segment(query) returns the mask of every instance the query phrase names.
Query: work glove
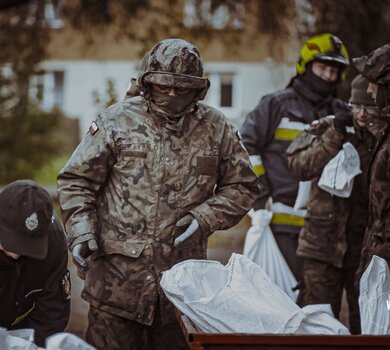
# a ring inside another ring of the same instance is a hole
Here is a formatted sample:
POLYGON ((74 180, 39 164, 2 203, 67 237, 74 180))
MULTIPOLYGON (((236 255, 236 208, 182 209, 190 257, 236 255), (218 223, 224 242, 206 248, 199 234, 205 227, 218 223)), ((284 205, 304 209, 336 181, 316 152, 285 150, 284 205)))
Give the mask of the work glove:
POLYGON ((86 270, 88 269, 88 264, 86 260, 86 258, 90 256, 92 253, 98 249, 98 246, 96 240, 92 238, 87 241, 77 244, 73 247, 72 252, 72 258, 75 265, 79 268, 86 270))
POLYGON ((353 116, 351 111, 347 110, 343 110, 336 113, 333 121, 335 129, 344 134, 345 134, 346 130, 346 127, 351 126, 353 126, 353 116))
POLYGON ((188 214, 182 218, 176 223, 177 231, 174 242, 174 246, 184 249, 190 248, 191 246, 195 245, 200 241, 202 237, 202 233, 198 221, 190 214, 188 214))

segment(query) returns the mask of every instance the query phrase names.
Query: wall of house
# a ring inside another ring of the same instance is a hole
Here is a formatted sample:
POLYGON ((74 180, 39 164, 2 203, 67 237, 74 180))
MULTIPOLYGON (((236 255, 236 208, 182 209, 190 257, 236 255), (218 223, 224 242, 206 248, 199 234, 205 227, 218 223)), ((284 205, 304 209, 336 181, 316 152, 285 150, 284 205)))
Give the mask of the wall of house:
MULTIPOLYGON (((59 61, 51 60, 43 63, 42 67, 46 73, 46 78, 42 81, 44 92, 43 105, 49 109, 51 105, 60 101, 61 107, 68 116, 80 119, 80 135, 84 134, 95 117, 101 107, 94 102, 93 91, 97 92, 103 100, 107 98, 107 81, 111 79, 119 99, 124 97, 131 78, 137 76, 137 61, 105 61, 69 60, 59 61), (62 82, 53 83, 52 77, 62 71, 62 82)), ((285 86, 294 72, 292 66, 278 63, 268 60, 262 63, 251 63, 205 62, 205 72, 212 83, 204 102, 222 111, 237 128, 241 125, 247 113, 256 106, 262 96, 285 86), (231 91, 231 96, 221 102, 221 97, 224 83, 231 91)))

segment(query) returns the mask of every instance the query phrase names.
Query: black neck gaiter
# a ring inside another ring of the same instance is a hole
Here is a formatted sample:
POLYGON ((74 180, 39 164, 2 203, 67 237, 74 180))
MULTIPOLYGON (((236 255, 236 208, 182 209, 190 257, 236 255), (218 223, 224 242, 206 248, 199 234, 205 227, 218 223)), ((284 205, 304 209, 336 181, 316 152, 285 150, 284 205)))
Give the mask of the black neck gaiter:
POLYGON ((338 85, 338 81, 326 81, 314 74, 309 64, 305 72, 301 77, 301 80, 306 84, 308 88, 321 97, 326 98, 334 94, 338 85))

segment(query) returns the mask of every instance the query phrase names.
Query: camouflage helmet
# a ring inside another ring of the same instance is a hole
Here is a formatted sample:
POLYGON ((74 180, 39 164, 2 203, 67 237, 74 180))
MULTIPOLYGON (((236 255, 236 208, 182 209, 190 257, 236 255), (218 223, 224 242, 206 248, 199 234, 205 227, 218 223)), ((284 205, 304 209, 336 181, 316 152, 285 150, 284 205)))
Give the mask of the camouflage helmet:
POLYGON ((353 59, 353 62, 357 70, 371 82, 377 84, 381 84, 385 85, 390 83, 390 43, 378 48, 370 53, 369 55, 356 58, 353 59))
POLYGON ((208 79, 203 77, 203 65, 200 58, 200 54, 198 50, 193 44, 181 39, 167 39, 160 42, 151 49, 149 58, 146 64, 145 71, 139 78, 139 85, 144 94, 147 92, 148 84, 155 84, 183 88, 199 89, 199 94, 195 97, 198 101, 205 97, 210 84, 208 79))
POLYGON ((346 69, 349 64, 349 55, 345 46, 339 38, 332 34, 328 33, 324 33, 310 38, 305 42, 300 51, 300 55, 296 65, 296 70, 298 75, 303 74, 306 70, 307 65, 314 60, 318 60, 328 62, 332 62, 340 64, 342 68, 341 79, 344 80, 346 76, 346 69))

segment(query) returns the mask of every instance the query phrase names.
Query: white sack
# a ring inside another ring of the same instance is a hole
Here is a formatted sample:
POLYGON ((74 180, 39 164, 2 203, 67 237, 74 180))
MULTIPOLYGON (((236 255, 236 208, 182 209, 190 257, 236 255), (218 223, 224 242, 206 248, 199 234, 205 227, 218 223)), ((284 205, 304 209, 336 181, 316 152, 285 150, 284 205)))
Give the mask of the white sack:
POLYGON ((299 184, 298 192, 294 206, 294 210, 302 209, 306 208, 308 201, 311 188, 311 181, 300 181, 299 184))
POLYGON ((82 339, 75 335, 70 333, 65 332, 61 332, 51 336, 46 339, 46 349, 51 350, 96 350, 96 348, 90 345, 82 339))
POLYGON ((3 350, 36 350, 43 349, 34 344, 32 341, 22 338, 24 337, 15 336, 13 335, 18 335, 18 332, 12 331, 8 331, 4 328, 0 328, 0 349, 3 350))
POLYGON ((219 262, 203 260, 188 260, 175 265, 169 270, 164 272, 160 283, 162 288, 170 301, 182 312, 203 332, 219 333, 287 333, 314 334, 349 334, 348 330, 337 320, 333 319, 331 324, 333 328, 329 329, 329 318, 324 311, 314 307, 315 311, 307 312, 300 308, 278 287, 273 283, 265 272, 248 258, 239 254, 233 254, 225 267, 219 262))
POLYGON ((246 235, 243 252, 243 254, 249 258, 266 272, 273 282, 278 286, 295 302, 299 291, 292 291, 292 288, 296 286, 297 282, 278 247, 269 225, 272 218, 272 212, 265 210, 252 211, 249 214, 252 220, 252 224, 246 235))
POLYGON ((348 142, 343 145, 343 149, 333 158, 332 158, 324 168, 319 181, 318 186, 322 189, 339 197, 348 198, 351 194, 353 186, 353 180, 355 176, 361 173, 360 166, 360 159, 357 151, 351 143, 348 142))
POLYGON ((361 318, 361 326, 362 334, 383 335, 390 335, 390 277, 389 268, 386 260, 374 255, 370 263, 363 274, 360 280, 360 290, 359 303, 361 318))

